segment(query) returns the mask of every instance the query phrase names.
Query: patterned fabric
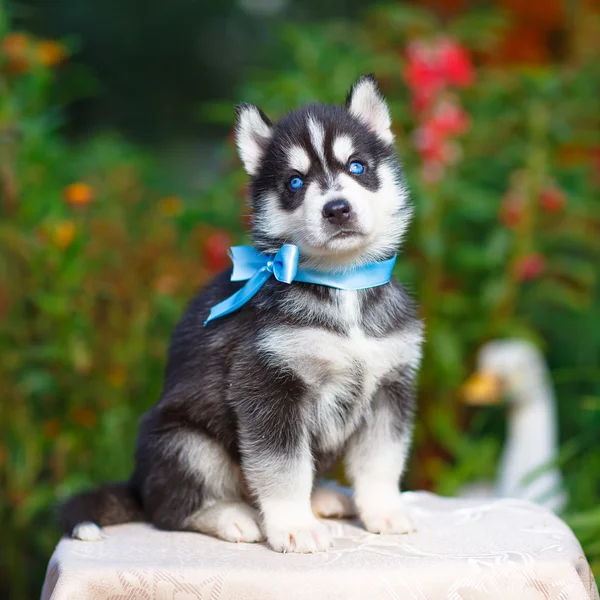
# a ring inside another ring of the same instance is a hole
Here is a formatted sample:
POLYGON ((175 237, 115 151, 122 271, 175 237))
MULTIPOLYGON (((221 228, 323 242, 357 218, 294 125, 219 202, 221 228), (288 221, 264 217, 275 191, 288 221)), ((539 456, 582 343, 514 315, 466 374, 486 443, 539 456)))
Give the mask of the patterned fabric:
POLYGON ((98 542, 83 542, 64 538, 52 555, 41 600, 134 600, 230 600, 378 600, 599 600, 598 591, 581 547, 571 531, 557 516, 526 501, 510 500, 480 501, 443 498, 423 492, 404 494, 420 531, 406 536, 380 536, 367 533, 354 522, 327 521, 337 544, 330 552, 311 555, 278 554, 261 545, 227 543, 200 534, 160 532, 145 524, 131 524, 107 528, 108 539, 98 542))

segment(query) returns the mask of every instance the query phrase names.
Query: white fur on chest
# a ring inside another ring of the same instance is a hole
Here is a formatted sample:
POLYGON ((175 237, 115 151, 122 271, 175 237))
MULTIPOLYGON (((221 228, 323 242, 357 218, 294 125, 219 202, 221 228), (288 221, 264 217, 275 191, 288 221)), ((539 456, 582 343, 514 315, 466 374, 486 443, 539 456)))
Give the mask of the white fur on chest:
POLYGON ((291 370, 309 386, 315 398, 313 416, 315 431, 322 449, 333 449, 340 446, 355 429, 363 416, 368 412, 372 398, 383 378, 402 366, 417 366, 420 359, 421 330, 418 325, 408 325, 405 330, 381 337, 368 337, 359 325, 359 306, 357 292, 340 291, 338 308, 346 330, 345 336, 321 328, 280 326, 269 330, 259 339, 259 347, 269 358, 272 363, 291 370), (353 404, 349 410, 347 406, 349 396, 353 396, 353 404), (343 402, 346 408, 342 411, 340 407, 343 402))

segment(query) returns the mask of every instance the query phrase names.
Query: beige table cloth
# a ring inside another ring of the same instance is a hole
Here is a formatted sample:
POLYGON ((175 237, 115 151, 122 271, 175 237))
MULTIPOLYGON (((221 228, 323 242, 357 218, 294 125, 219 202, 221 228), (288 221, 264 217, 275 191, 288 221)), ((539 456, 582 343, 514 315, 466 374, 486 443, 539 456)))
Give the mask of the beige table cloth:
POLYGON ((98 542, 84 542, 68 539, 61 540, 50 561, 42 595, 42 600, 153 600, 338 600, 484 600, 598 600, 598 591, 580 545, 569 528, 557 517, 546 510, 525 501, 511 500, 479 501, 443 498, 424 492, 404 494, 419 528, 417 533, 404 536, 381 536, 367 533, 355 522, 325 521, 335 538, 335 547, 328 552, 311 555, 277 554, 261 544, 233 544, 190 532, 161 532, 145 524, 130 524, 107 528, 108 539, 98 542))

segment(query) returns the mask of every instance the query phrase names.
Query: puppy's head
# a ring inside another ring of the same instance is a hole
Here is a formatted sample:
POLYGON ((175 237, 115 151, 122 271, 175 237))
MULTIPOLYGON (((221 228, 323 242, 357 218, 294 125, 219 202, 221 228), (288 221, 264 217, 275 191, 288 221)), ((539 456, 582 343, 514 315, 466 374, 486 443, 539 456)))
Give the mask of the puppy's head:
POLYGON ((304 264, 324 268, 348 267, 390 257, 396 250, 408 225, 411 212, 400 166, 394 149, 389 110, 374 78, 368 75, 360 78, 351 88, 344 106, 309 105, 289 114, 274 125, 256 106, 244 104, 237 107, 236 140, 240 157, 250 178, 250 202, 254 213, 253 236, 256 247, 266 252, 276 252, 285 242, 298 245, 304 264))

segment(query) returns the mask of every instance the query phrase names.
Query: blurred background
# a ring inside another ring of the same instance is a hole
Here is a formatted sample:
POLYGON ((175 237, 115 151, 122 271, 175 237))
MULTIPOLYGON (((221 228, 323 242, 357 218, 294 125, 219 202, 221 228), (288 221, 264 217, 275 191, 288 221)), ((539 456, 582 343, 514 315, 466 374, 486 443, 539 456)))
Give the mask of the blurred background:
POLYGON ((169 335, 187 300, 208 279, 230 263, 225 253, 230 243, 245 242, 251 217, 245 204, 245 177, 233 149, 233 103, 242 100, 258 104, 273 118, 307 101, 341 102, 357 75, 374 71, 391 105, 398 145, 416 204, 415 222, 395 274, 417 298, 427 325, 427 348, 420 384, 420 407, 414 453, 404 487, 452 495, 474 481, 493 480, 512 416, 506 404, 474 408, 461 401, 463 384, 473 370, 478 349, 485 341, 506 337, 533 341, 543 352, 549 366, 559 425, 558 457, 553 466, 561 471, 570 499, 563 515, 579 538, 598 578, 600 573, 600 2, 589 0, 434 0, 372 4, 357 0, 170 0, 27 0, 0 2, 0 597, 18 600, 38 597, 48 559, 60 535, 52 514, 56 500, 102 481, 129 477, 138 417, 158 400, 169 335))

